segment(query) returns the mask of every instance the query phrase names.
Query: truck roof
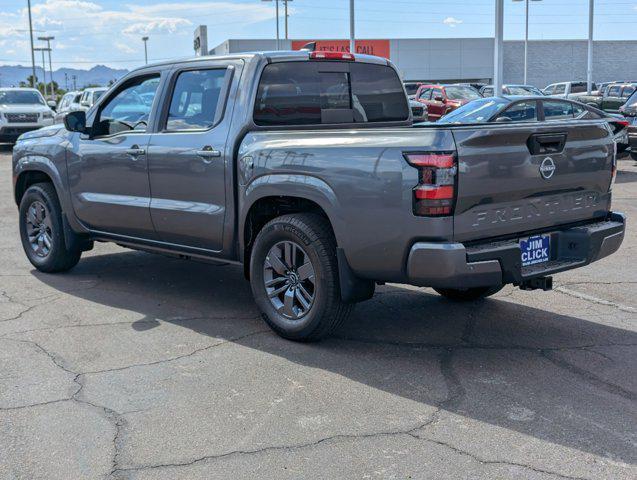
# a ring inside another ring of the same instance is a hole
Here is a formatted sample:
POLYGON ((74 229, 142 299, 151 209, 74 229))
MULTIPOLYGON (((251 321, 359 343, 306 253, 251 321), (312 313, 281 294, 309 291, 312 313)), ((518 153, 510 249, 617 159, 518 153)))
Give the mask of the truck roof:
MULTIPOLYGON (((284 51, 256 51, 222 55, 212 55, 189 57, 179 58, 148 64, 132 71, 145 69, 149 67, 171 65, 207 60, 225 60, 242 59, 249 60, 257 57, 267 59, 274 62, 283 61, 295 61, 310 60, 310 52, 306 50, 289 50, 284 51)), ((390 63, 386 58, 376 56, 363 54, 354 54, 354 62, 382 64, 386 65, 390 63)), ((350 52, 332 52, 334 53, 348 53, 350 52)), ((333 60, 338 61, 338 59, 333 60)))

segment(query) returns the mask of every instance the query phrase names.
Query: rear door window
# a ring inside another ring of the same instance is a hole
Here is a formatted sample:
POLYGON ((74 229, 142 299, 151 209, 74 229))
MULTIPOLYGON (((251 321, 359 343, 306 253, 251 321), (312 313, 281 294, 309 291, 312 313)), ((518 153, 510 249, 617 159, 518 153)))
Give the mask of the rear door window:
POLYGON ((625 86, 622 92, 622 98, 628 98, 633 94, 635 90, 635 86, 625 86))
POLYGON ((177 78, 173 92, 165 128, 170 131, 210 129, 214 124, 221 93, 226 80, 226 68, 218 69, 194 70, 181 72, 177 78))
POLYGON ((574 115, 573 110, 573 106, 570 102, 552 101, 544 101, 544 116, 546 121, 568 120, 573 119, 574 115))
POLYGON ((619 97, 620 95, 621 90, 621 86, 616 85, 609 88, 608 92, 608 96, 611 97, 619 97))
POLYGON ((510 119, 514 122, 535 122, 538 120, 537 115, 537 101, 522 101, 514 104, 502 113, 499 117, 506 117, 510 119))
MULTIPOLYGON (((575 82, 571 84, 571 93, 583 93, 587 92, 588 86, 586 82, 575 82)), ((595 84, 592 84, 592 90, 596 90, 596 88, 595 84)))
POLYGON ((554 89, 553 94, 558 95, 565 94, 566 90, 566 85, 564 84, 559 84, 554 87, 554 89))
POLYGON ((358 63, 311 61, 309 62, 285 62, 269 64, 265 68, 260 80, 254 110, 254 120, 257 125, 306 125, 403 121, 409 118, 409 107, 402 84, 397 74, 392 68, 382 65, 358 63))

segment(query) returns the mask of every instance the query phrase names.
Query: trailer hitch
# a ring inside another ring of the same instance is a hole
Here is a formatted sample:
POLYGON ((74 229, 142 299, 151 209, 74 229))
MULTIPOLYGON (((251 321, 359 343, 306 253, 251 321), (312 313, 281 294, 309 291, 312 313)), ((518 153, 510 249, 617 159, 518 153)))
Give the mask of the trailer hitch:
POLYGON ((538 277, 525 280, 521 283, 519 287, 520 289, 528 291, 540 289, 544 291, 549 291, 553 289, 553 276, 547 276, 545 277, 538 277))

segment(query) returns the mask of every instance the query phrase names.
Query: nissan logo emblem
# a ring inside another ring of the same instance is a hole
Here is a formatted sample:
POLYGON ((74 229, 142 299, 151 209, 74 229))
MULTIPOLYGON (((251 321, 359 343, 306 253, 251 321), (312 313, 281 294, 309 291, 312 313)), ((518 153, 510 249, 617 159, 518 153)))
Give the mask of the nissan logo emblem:
POLYGON ((544 179, 550 179, 554 175, 556 168, 555 164, 552 158, 546 157, 542 162, 539 168, 539 172, 544 179))

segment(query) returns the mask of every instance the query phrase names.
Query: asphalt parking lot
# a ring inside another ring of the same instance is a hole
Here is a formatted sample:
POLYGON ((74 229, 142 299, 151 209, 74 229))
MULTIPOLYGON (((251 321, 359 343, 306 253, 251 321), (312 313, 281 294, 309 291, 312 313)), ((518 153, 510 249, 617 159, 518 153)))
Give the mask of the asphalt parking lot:
MULTIPOLYGON (((380 286, 374 299, 358 306, 354 316, 332 339, 316 344, 297 344, 278 338, 260 320, 239 266, 190 263, 100 243, 68 274, 48 275, 35 272, 22 253, 17 228, 17 212, 11 193, 10 149, 0 150, 0 377, 0 479, 128 479, 140 480, 353 478, 430 479, 636 479, 637 470, 637 228, 632 220, 623 246, 619 253, 594 265, 557 276, 553 293, 523 292, 510 286, 486 302, 458 305, 437 296, 432 290, 395 285, 380 286)), ((637 168, 634 161, 622 161, 615 191, 614 208, 637 219, 637 168)))

